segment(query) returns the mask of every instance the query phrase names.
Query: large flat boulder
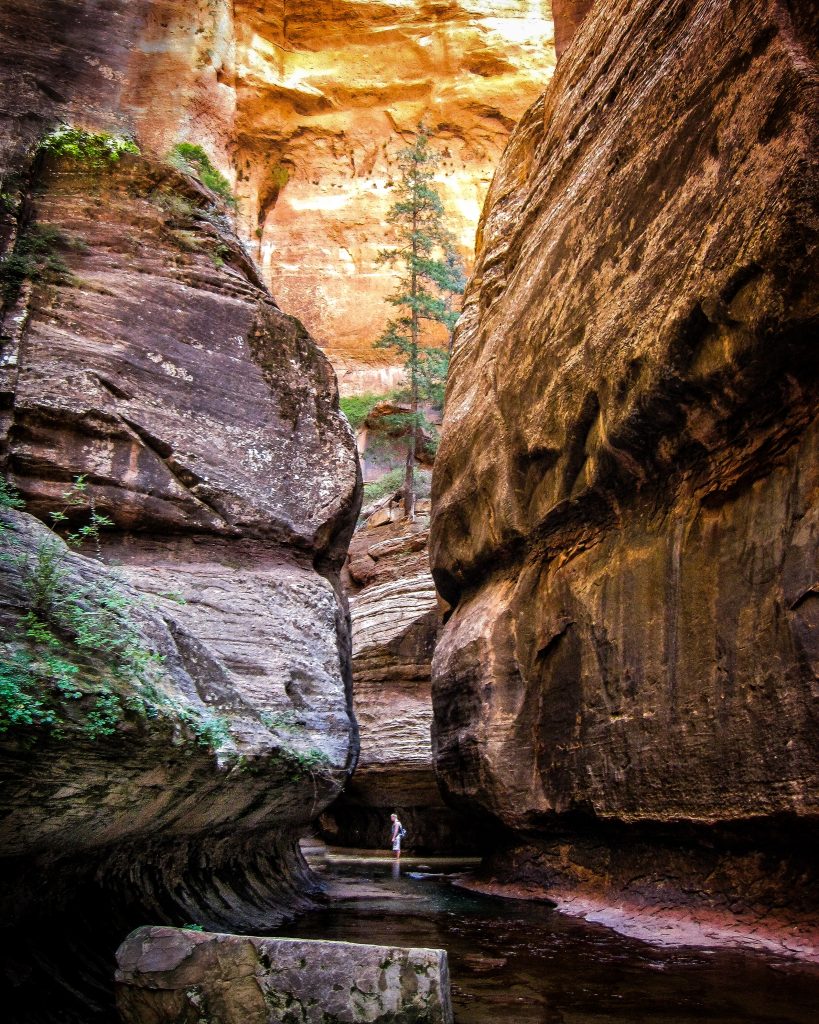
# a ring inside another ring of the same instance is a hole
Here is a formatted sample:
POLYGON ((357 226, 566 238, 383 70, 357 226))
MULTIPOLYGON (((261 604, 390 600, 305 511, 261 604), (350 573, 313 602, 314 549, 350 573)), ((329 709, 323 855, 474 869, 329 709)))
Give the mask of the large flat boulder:
POLYGON ((339 942, 212 934, 172 928, 142 927, 131 934, 117 951, 117 1004, 125 1024, 197 1024, 202 1020, 218 1020, 223 1024, 444 1024, 453 1022, 446 951, 437 949, 403 948, 339 942))

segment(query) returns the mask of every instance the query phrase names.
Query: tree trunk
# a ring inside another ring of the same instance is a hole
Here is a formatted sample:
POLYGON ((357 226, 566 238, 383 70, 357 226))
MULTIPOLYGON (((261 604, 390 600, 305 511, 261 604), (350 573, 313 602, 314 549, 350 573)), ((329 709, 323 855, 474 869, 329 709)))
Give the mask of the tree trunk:
MULTIPOLYGON (((405 518, 414 522, 416 497, 414 483, 415 454, 418 437, 418 407, 419 403, 418 386, 418 367, 420 326, 417 308, 413 303, 411 319, 411 344, 410 361, 411 383, 411 427, 408 438, 408 446, 404 484, 404 502, 405 518)), ((417 210, 413 210, 412 245, 411 295, 414 301, 418 292, 417 269, 417 210)))

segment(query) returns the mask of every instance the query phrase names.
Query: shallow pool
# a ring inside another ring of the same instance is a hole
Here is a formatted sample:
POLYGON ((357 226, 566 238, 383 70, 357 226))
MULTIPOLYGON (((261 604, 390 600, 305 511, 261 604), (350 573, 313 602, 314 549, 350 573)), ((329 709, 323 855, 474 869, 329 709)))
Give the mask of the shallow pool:
POLYGON ((324 869, 332 903, 327 908, 310 913, 277 934, 387 944, 444 948, 448 951, 456 1024, 493 1024, 510 1021, 520 1024, 679 1024, 707 1021, 717 1024, 819 1024, 819 967, 740 951, 657 948, 560 913, 541 904, 484 897, 458 888, 453 883, 455 864, 403 864, 399 876, 390 862, 370 857, 331 858, 324 869))

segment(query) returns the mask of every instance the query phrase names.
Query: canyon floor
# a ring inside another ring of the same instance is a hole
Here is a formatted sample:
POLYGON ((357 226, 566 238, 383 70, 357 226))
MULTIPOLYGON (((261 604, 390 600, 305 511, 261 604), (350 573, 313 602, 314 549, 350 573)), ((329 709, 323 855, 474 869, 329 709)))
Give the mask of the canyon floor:
POLYGON ((312 848, 308 858, 326 882, 332 901, 329 907, 309 913, 282 932, 292 936, 447 948, 456 1024, 494 1024, 513 1020, 521 1024, 683 1024, 706 1020, 719 1024, 814 1024, 819 994, 819 963, 798 962, 781 950, 763 953, 726 945, 709 934, 692 943, 692 936, 645 929, 642 938, 625 935, 614 925, 586 919, 530 899, 499 898, 464 887, 476 859, 402 857, 399 868, 386 853, 312 848))

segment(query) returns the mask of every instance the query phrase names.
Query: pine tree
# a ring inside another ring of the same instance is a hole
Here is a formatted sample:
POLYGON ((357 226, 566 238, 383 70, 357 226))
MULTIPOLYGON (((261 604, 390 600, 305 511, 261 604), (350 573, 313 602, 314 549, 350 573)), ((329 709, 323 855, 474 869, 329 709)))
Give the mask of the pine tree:
POLYGON ((406 434, 407 448, 403 493, 406 518, 414 519, 416 447, 422 442, 424 427, 434 434, 434 429, 423 413, 424 404, 442 405, 453 331, 459 315, 454 298, 464 292, 465 274, 451 237, 445 226, 443 203, 433 184, 437 156, 429 145, 429 135, 420 125, 414 143, 399 155, 401 176, 395 187, 397 197, 388 214, 388 222, 397 229, 399 245, 380 254, 381 261, 401 268, 398 288, 388 301, 401 311, 397 318, 390 321, 375 347, 396 349, 404 365, 407 377, 406 398, 410 411, 392 417, 393 424, 406 434), (449 343, 445 348, 435 343, 434 324, 442 325, 449 331, 449 343))

